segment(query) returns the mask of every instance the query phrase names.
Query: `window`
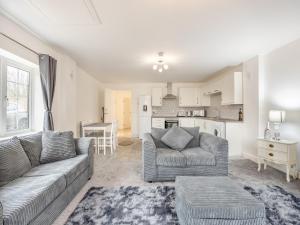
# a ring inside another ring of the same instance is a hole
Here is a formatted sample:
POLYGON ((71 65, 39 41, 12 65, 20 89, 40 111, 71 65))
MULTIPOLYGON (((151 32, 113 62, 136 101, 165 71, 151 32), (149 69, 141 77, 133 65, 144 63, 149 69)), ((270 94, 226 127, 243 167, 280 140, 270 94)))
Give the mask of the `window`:
POLYGON ((19 133, 31 130, 31 78, 32 68, 1 56, 1 80, 0 84, 1 90, 1 106, 2 104, 0 115, 0 136, 10 135, 15 133, 19 133))

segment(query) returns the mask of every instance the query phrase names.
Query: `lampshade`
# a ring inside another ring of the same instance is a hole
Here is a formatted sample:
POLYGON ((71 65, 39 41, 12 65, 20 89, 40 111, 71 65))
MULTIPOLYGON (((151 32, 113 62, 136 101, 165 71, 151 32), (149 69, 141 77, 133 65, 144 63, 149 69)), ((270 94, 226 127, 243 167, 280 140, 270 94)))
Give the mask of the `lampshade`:
POLYGON ((269 113, 269 121, 275 123, 281 123, 285 121, 285 111, 274 110, 270 110, 269 113))

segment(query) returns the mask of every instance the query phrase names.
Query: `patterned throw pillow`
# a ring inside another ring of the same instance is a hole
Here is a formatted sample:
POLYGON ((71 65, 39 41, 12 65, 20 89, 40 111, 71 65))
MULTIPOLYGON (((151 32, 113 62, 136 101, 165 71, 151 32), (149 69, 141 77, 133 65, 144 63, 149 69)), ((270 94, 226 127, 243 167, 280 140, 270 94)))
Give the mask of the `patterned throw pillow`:
POLYGON ((17 137, 13 137, 12 139, 0 142, 0 186, 2 186, 15 179, 21 176, 27 172, 31 169, 31 164, 24 150, 21 145, 19 140, 17 137))
POLYGON ((76 155, 75 144, 72 131, 62 132, 45 131, 42 136, 42 146, 43 146, 40 159, 40 163, 46 163, 58 161, 75 157, 76 155))
POLYGON ((179 127, 172 127, 160 140, 171 148, 177 150, 183 150, 187 145, 193 138, 193 136, 183 129, 179 127))

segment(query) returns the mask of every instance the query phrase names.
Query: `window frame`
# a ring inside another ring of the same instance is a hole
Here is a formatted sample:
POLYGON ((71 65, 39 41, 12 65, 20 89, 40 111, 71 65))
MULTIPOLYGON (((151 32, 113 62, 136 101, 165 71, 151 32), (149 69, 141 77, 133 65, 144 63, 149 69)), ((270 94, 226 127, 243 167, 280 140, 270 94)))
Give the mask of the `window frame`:
POLYGON ((33 103, 33 80, 34 68, 28 66, 21 63, 5 57, 0 55, 0 60, 1 64, 0 71, 0 87, 2 91, 0 93, 1 100, 0 105, 1 103, 0 118, 0 137, 4 137, 22 134, 23 133, 27 133, 32 131, 33 103), (29 79, 28 102, 28 120, 29 120, 27 129, 20 130, 8 131, 6 130, 7 120, 7 67, 9 66, 25 71, 29 73, 29 79))

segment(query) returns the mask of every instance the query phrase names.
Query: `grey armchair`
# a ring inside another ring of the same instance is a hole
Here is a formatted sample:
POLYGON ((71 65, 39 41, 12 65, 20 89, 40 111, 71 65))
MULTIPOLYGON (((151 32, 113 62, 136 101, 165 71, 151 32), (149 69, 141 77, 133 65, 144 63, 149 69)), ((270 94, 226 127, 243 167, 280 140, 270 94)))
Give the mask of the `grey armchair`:
POLYGON ((193 135, 193 139, 184 150, 180 151, 171 149, 160 140, 167 130, 161 129, 152 129, 151 134, 147 132, 144 136, 142 149, 143 165, 143 179, 148 182, 157 181, 168 181, 175 180, 176 176, 228 176, 228 144, 227 140, 205 133, 195 133, 195 130, 200 128, 183 128, 193 135))

